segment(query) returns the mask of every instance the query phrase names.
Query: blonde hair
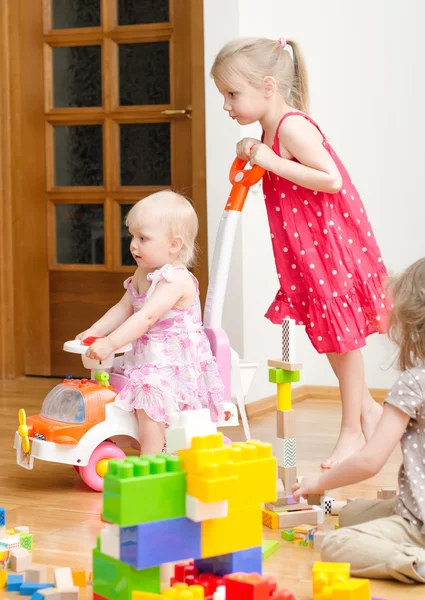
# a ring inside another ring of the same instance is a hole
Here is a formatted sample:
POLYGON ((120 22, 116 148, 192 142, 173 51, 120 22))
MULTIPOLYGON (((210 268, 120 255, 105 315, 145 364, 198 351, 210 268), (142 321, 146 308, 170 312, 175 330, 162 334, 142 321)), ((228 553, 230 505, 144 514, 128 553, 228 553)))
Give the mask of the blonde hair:
POLYGON ((305 62, 301 51, 297 43, 287 39, 285 48, 283 48, 281 42, 264 38, 257 38, 253 37, 234 40, 225 45, 218 54, 211 69, 211 76, 215 79, 219 80, 228 85, 232 85, 232 79, 236 75, 241 76, 246 79, 248 83, 257 88, 260 87, 265 77, 271 76, 276 80, 278 92, 283 96, 288 104, 303 112, 308 113, 309 105, 308 79, 305 62), (292 50, 292 58, 287 49, 288 45, 292 50))
POLYGON ((399 347, 398 365, 402 371, 412 367, 425 360, 425 257, 417 261, 409 267, 400 275, 389 283, 392 296, 393 306, 390 316, 388 335, 399 347))
POLYGON ((178 256, 179 261, 186 266, 189 267, 194 264, 197 250, 196 245, 196 239, 198 231, 198 217, 191 202, 185 197, 170 190, 164 190, 150 195, 136 203, 131 209, 126 217, 125 224, 128 227, 141 227, 143 223, 143 212, 148 211, 154 218, 158 219, 160 224, 171 238, 178 236, 182 237, 183 243, 182 248, 178 256))

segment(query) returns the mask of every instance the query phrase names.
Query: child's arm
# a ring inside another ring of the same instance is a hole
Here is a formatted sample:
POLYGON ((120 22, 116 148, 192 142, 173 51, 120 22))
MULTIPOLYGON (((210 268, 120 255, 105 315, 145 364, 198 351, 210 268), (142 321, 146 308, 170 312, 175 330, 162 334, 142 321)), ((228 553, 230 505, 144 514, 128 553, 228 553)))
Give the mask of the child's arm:
POLYGON ((319 494, 327 490, 357 483, 367 479, 377 474, 387 461, 395 447, 400 441, 407 427, 410 417, 393 405, 386 403, 380 420, 372 437, 363 449, 357 452, 334 468, 317 475, 309 475, 303 478, 301 483, 294 484, 293 493, 295 498, 304 497, 310 494, 319 494))
POLYGON ((110 309, 96 322, 88 329, 76 336, 76 339, 80 339, 83 340, 92 336, 96 337, 108 335, 123 323, 133 312, 131 301, 127 293, 125 293, 119 302, 110 309))
POLYGON ((120 326, 106 337, 95 341, 90 347, 86 353, 89 358, 100 360, 104 360, 112 353, 119 348, 137 339, 151 327, 158 319, 191 293, 193 294, 193 281, 188 273, 182 272, 176 272, 173 281, 160 281, 151 296, 146 302, 141 310, 135 313, 131 316, 120 326))
POLYGON ((272 149, 263 144, 254 145, 251 152, 250 161, 252 165, 256 164, 296 184, 312 190, 330 193, 336 193, 341 189, 342 179, 338 169, 328 151, 324 148, 322 135, 305 117, 285 119, 279 131, 279 140, 281 144, 298 162, 279 157, 272 149))

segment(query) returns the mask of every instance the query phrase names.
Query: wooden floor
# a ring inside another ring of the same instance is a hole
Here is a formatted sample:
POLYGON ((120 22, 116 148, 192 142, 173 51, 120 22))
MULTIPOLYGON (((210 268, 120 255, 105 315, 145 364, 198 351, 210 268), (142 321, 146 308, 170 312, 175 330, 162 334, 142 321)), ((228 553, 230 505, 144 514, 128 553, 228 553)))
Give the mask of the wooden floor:
MULTIPOLYGON (((17 412, 20 407, 26 408, 29 415, 38 412, 45 394, 53 387, 55 380, 31 378, 17 381, 0 381, 0 421, 3 433, 0 442, 1 469, 0 474, 0 506, 7 508, 7 526, 28 525, 34 536, 34 561, 51 566, 83 567, 91 571, 91 551, 95 544, 95 539, 102 526, 100 519, 102 496, 88 490, 71 467, 37 462, 33 471, 26 471, 16 465, 14 452, 12 448, 14 433, 17 427, 17 412)), ((297 457, 299 475, 316 469, 321 459, 329 453, 335 440, 339 423, 339 406, 336 402, 308 400, 295 405, 297 416, 297 457)), ((311 599, 311 569, 314 561, 319 559, 318 553, 307 548, 295 547, 291 544, 280 540, 278 533, 265 529, 264 537, 279 539, 279 551, 265 561, 264 572, 276 576, 280 585, 289 588, 299 600, 311 599)), ((344 500, 349 495, 375 499, 377 487, 395 485, 400 456, 398 449, 378 477, 364 483, 337 491, 333 495, 344 500)), ((424 598, 425 586, 410 586, 389 582, 372 582, 372 595, 388 600, 412 598, 424 598)), ((251 425, 253 437, 266 441, 275 442, 275 416, 273 412, 252 420, 251 425)), ((243 434, 240 428, 228 428, 225 433, 234 440, 243 440, 243 434)), ((337 521, 335 517, 327 517, 328 524, 337 521)), ((6 595, 0 589, 0 600, 6 595)), ((91 599, 89 587, 86 596, 91 599)), ((9 599, 16 595, 7 593, 9 599)))

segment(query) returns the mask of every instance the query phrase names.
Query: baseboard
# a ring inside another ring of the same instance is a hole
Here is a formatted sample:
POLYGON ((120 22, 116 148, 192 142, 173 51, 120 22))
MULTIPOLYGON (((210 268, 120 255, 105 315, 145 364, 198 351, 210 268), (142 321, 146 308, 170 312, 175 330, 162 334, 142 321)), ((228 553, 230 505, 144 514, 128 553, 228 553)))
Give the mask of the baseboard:
MULTIPOLYGON (((340 401, 340 394, 338 386, 299 386, 292 389, 292 403, 295 404, 304 400, 309 399, 340 401)), ((274 395, 250 403, 246 405, 247 414, 249 418, 262 415, 276 409, 276 396, 274 395)), ((374 399, 378 402, 383 402, 388 393, 387 389, 371 388, 369 391, 374 399)))

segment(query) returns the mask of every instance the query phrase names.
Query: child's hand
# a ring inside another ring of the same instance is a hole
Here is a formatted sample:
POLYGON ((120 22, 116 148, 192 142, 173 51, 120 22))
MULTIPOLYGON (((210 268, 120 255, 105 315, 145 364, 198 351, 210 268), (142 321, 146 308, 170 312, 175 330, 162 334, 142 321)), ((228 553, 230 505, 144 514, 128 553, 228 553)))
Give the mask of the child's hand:
POLYGON ((99 333, 95 331, 93 327, 90 327, 90 328, 78 334, 75 338, 76 339, 78 339, 82 341, 87 338, 92 337, 99 337, 99 333))
POLYGON ((249 161, 251 156, 251 149, 257 144, 261 144, 261 141, 254 138, 244 138, 237 143, 236 149, 236 153, 239 158, 246 161, 249 161))
POLYGON ((257 165, 269 171, 274 172, 276 161, 278 157, 274 151, 266 145, 262 143, 254 145, 251 151, 249 159, 252 166, 257 165))
POLYGON ((115 349, 110 342, 107 337, 96 340, 88 349, 85 355, 89 358, 101 361, 106 359, 115 349))
POLYGON ((306 476, 302 479, 301 483, 295 483, 292 487, 292 492, 295 499, 299 500, 300 496, 306 498, 310 494, 322 494, 324 491, 323 487, 321 484, 321 474, 311 474, 306 476))

